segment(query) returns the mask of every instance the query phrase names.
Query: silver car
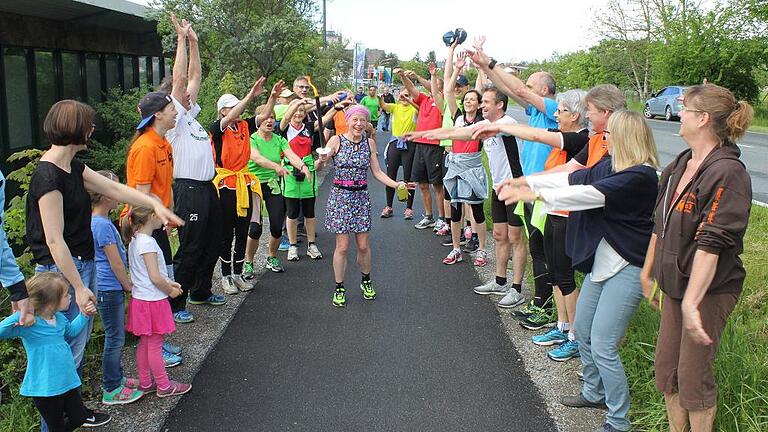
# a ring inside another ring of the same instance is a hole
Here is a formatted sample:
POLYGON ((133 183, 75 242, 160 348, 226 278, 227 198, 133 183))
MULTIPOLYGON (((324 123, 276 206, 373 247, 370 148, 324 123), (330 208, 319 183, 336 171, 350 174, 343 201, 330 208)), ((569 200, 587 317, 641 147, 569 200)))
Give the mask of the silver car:
POLYGON ((643 113, 645 117, 649 119, 655 116, 663 116, 668 121, 678 118, 679 111, 682 107, 682 102, 683 96, 688 87, 686 86, 667 86, 654 95, 645 102, 643 113))

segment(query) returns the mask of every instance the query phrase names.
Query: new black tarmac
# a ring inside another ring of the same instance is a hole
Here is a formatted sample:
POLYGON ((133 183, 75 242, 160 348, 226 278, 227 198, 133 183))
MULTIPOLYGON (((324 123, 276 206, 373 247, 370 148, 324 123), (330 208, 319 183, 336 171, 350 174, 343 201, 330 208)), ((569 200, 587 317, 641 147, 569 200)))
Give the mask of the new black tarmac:
MULTIPOLYGON (((439 245, 445 237, 438 238, 430 230, 413 229, 421 210, 420 197, 416 198, 415 220, 407 221, 402 218, 403 204, 395 202, 395 217, 381 220, 378 215, 385 202, 384 187, 369 176, 374 222, 370 237, 373 260, 372 276, 378 296, 375 301, 364 301, 359 287, 360 274, 355 262, 356 251, 351 241, 346 284, 348 299, 346 308, 334 308, 331 303, 334 280, 332 268, 334 236, 322 228, 330 181, 324 183, 317 201, 318 245, 325 258, 315 262, 306 257, 306 240, 299 246, 300 262, 287 262, 283 251, 281 255, 286 273, 265 273, 243 304, 194 379, 192 392, 184 396, 161 430, 174 431, 521 431, 552 431, 557 430, 513 346, 504 334, 495 306, 486 298, 472 293, 472 287, 480 284, 467 254, 464 262, 449 267, 440 263, 450 249, 439 245)), ((379 132, 379 152, 382 156, 387 133, 379 132)))

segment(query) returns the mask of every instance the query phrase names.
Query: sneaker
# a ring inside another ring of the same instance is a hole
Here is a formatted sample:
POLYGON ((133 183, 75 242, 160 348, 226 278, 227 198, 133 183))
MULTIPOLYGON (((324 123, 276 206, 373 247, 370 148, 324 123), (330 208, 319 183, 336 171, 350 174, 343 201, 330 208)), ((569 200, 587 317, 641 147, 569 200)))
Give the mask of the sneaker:
MULTIPOLYGON (((453 247, 452 238, 449 237, 444 241, 442 243, 443 246, 448 247, 453 247)), ((463 246, 467 244, 467 239, 465 238, 463 232, 460 236, 459 246, 463 246)))
POLYGON ((594 432, 621 432, 608 423, 604 423, 603 425, 594 430, 594 432))
POLYGON ((554 311, 549 311, 543 308, 539 308, 539 312, 535 313, 526 319, 520 321, 520 325, 525 328, 529 330, 537 330, 548 327, 552 324, 556 324, 556 319, 554 311))
POLYGON ((129 388, 122 385, 110 392, 103 390, 102 399, 102 404, 109 405, 129 404, 138 400, 143 396, 143 392, 138 390, 129 388))
POLYGON ((452 265, 463 261, 463 259, 462 254, 460 249, 452 249, 450 253, 447 256, 442 262, 447 265, 452 265))
POLYGON ((360 286, 361 289, 363 294, 363 298, 366 300, 374 300, 376 297, 376 293, 373 287, 372 281, 368 280, 369 281, 362 282, 360 286))
POLYGON ((511 312, 511 316, 519 320, 523 320, 528 318, 542 309, 534 304, 532 299, 526 306, 519 310, 511 312))
POLYGON ((232 295, 239 293, 239 289, 235 284, 231 276, 224 276, 221 282, 224 293, 232 295))
POLYGON ((288 239, 287 234, 284 233, 282 237, 281 242, 278 248, 279 251, 288 251, 290 246, 290 243, 288 239))
POLYGON ((149 394, 150 393, 155 393, 157 389, 156 385, 153 381, 150 386, 146 387, 139 386, 138 389, 139 390, 145 395, 149 394))
POLYGON ((383 218, 391 218, 393 215, 393 208, 388 206, 383 209, 380 217, 383 218))
POLYGON ((562 405, 574 408, 590 408, 607 409, 605 402, 592 402, 585 399, 580 393, 575 396, 565 396, 561 397, 560 402, 562 405))
POLYGON ((332 303, 334 307, 344 307, 346 304, 346 300, 345 289, 343 288, 339 288, 334 291, 332 303))
POLYGON ((220 306, 226 304, 226 298, 222 295, 213 294, 207 298, 203 300, 194 300, 191 298, 189 299, 189 303, 195 305, 203 305, 220 306))
POLYGON ((578 370, 576 373, 577 377, 580 381, 584 381, 583 375, 583 371, 582 370, 578 370))
POLYGON ((297 261, 299 260, 298 251, 298 247, 294 245, 291 245, 288 250, 287 259, 289 261, 297 261))
POLYGON ((270 255, 267 259, 266 264, 266 268, 272 271, 273 272, 283 272, 285 271, 283 267, 279 258, 271 256, 270 255))
POLYGON ((317 260, 322 259, 323 257, 321 253, 315 243, 312 243, 308 245, 307 254, 310 259, 317 260))
MULTIPOLYGON (((183 354, 182 353, 182 349, 180 346, 173 344, 169 342, 163 342, 162 349, 172 354, 179 355, 183 354)), ((131 387, 128 384, 129 380, 132 380, 139 381, 132 378, 128 378, 130 379, 126 379, 124 385, 125 385, 131 388, 136 388, 139 386, 131 387)))
POLYGON ((407 220, 412 220, 413 218, 413 210, 411 209, 405 209, 404 214, 404 219, 407 220))
POLYGON ((139 380, 135 378, 129 377, 123 377, 121 381, 121 385, 128 388, 133 389, 138 389, 139 385, 139 380))
POLYGON ((468 239, 471 238, 472 238, 472 230, 471 226, 467 225, 464 229, 463 232, 463 236, 468 239))
POLYGON ((449 225, 447 223, 443 222, 440 228, 434 233, 438 236, 448 236, 451 234, 451 230, 449 225))
POLYGON ((431 217, 424 216, 422 220, 414 226, 417 229, 425 229, 436 226, 435 218, 431 217))
POLYGON ((437 219, 434 226, 433 227, 433 232, 437 233, 439 230, 443 228, 446 224, 442 219, 437 219))
POLYGON ((177 312, 173 313, 174 321, 177 323, 190 323, 194 321, 194 319, 193 315, 189 312, 185 310, 177 312))
POLYGON ((157 396, 162 398, 163 397, 182 395, 189 392, 193 386, 191 384, 181 383, 173 381, 170 381, 170 386, 166 389, 157 389, 157 396))
POLYGON ((250 281, 246 280, 244 275, 236 275, 232 276, 232 280, 237 288, 241 291, 246 292, 254 289, 254 285, 250 281))
POLYGON ((463 251, 468 253, 472 253, 478 250, 479 248, 479 240, 478 240, 474 238, 470 237, 466 244, 463 248, 463 251))
POLYGON ((85 419, 82 427, 86 428, 90 428, 102 426, 110 422, 112 418, 109 414, 93 411, 89 410, 88 416, 85 419))
POLYGON ((478 250, 475 258, 473 264, 478 267, 484 267, 487 263, 487 252, 484 250, 478 250))
POLYGON ((567 340, 563 343, 560 346, 548 352, 549 358, 553 360, 562 362, 572 359, 570 358, 580 357, 578 342, 569 340, 567 340))
POLYGON ((513 308, 525 302, 525 298, 521 293, 514 289, 510 288, 504 297, 498 302, 498 306, 502 308, 513 308))
POLYGON ((162 352, 165 368, 171 368, 179 365, 182 363, 183 359, 181 356, 162 350, 164 351, 162 352))
POLYGON ((534 336, 531 338, 533 343, 540 346, 545 346, 558 345, 562 344, 568 340, 568 333, 560 331, 558 328, 554 328, 549 331, 543 334, 534 336))
POLYGON ((253 279, 255 276, 254 270, 253 263, 249 262, 245 262, 243 266, 243 271, 241 275, 242 278, 247 281, 253 279))
POLYGON ((487 283, 483 285, 475 287, 473 290, 476 294, 483 295, 506 295, 508 291, 508 285, 501 285, 497 284, 495 280, 492 280, 487 283))

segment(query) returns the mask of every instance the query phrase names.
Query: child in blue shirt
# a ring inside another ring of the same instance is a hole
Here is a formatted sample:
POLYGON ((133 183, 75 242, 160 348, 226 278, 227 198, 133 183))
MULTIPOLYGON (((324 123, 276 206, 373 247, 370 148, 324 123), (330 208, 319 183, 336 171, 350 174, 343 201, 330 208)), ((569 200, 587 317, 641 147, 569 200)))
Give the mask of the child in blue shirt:
MULTIPOLYGON (((51 432, 70 431, 77 429, 85 420, 88 412, 81 399, 80 392, 81 381, 77 373, 71 350, 64 337, 75 337, 85 329, 90 319, 81 313, 71 322, 60 312, 68 309, 70 302, 69 283, 61 274, 50 272, 36 274, 27 284, 28 294, 35 311, 35 323, 28 328, 19 324, 19 311, 0 322, 0 338, 6 339, 20 337, 27 354, 27 363, 25 375, 20 390, 21 395, 31 397, 51 432)), ((92 301, 86 308, 88 313, 94 313, 96 308, 92 301)))
MULTIPOLYGON (((143 393, 137 389, 139 380, 125 377, 120 363, 121 353, 125 340, 125 292, 130 292, 133 285, 126 270, 127 262, 126 252, 118 230, 109 218, 109 213, 117 208, 117 201, 94 192, 90 192, 92 207, 91 228, 94 240, 95 262, 98 289, 97 298, 97 305, 105 333, 103 353, 103 388, 102 403, 109 405, 132 403, 142 397, 143 393)), ((104 170, 98 173, 114 181, 118 181, 117 175, 110 171, 104 170)))

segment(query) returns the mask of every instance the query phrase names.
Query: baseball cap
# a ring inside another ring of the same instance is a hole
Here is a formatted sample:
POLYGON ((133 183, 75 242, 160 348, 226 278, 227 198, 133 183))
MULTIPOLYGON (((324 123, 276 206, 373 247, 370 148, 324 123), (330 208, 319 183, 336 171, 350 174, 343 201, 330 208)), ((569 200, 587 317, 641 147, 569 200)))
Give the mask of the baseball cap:
POLYGON ((136 129, 141 129, 151 121, 155 114, 165 108, 172 100, 170 96, 163 92, 150 92, 143 97, 140 101, 138 107, 139 112, 142 118, 136 129))
POLYGON ((295 93, 289 89, 285 88, 287 89, 283 89, 282 91, 279 95, 279 97, 284 98, 289 98, 293 96, 294 96, 295 93))
POLYGON ((237 105, 240 101, 238 98, 231 94, 224 94, 218 99, 217 104, 217 112, 224 108, 231 108, 237 105))
POLYGON ((465 75, 458 75, 456 82, 457 85, 460 86, 466 86, 470 83, 469 82, 465 75))

